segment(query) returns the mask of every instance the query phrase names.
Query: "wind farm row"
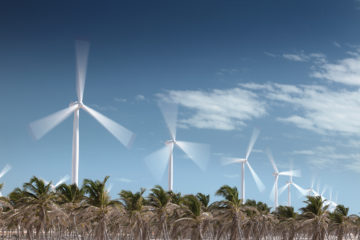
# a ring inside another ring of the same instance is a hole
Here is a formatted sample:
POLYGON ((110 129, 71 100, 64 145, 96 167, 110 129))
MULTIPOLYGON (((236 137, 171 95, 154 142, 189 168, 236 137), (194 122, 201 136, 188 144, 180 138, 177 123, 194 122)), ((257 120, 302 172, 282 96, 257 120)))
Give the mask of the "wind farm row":
MULTIPOLYGON (((67 107, 50 115, 30 123, 30 129, 35 139, 39 139, 43 137, 54 128, 73 114, 73 124, 72 155, 72 164, 71 183, 79 185, 79 137, 80 109, 84 110, 94 118, 118 140, 128 149, 133 143, 135 138, 135 134, 125 127, 86 105, 83 101, 85 85, 87 65, 90 46, 88 42, 80 41, 76 41, 76 67, 77 71, 76 80, 76 87, 77 99, 67 107)), ((158 180, 162 178, 167 168, 168 172, 168 190, 173 192, 174 186, 174 148, 180 148, 201 170, 205 171, 210 154, 210 148, 207 144, 184 141, 180 141, 176 138, 178 109, 174 102, 164 100, 157 102, 170 134, 170 139, 165 142, 165 146, 146 157, 145 162, 154 177, 158 180)), ((280 171, 269 148, 266 152, 273 169, 274 182, 270 196, 274 203, 276 209, 279 205, 279 197, 286 189, 288 193, 288 206, 291 206, 291 187, 295 187, 302 196, 308 195, 321 196, 324 200, 324 190, 321 194, 319 189, 314 190, 314 182, 309 189, 302 188, 292 179, 301 176, 300 171, 291 169, 284 171, 280 171), (288 182, 279 189, 278 185, 280 176, 288 177, 288 182)), ((237 164, 241 164, 241 197, 245 202, 246 198, 245 174, 248 169, 260 192, 264 192, 265 186, 251 165, 249 159, 257 139, 260 133, 259 129, 255 129, 251 137, 245 157, 221 158, 222 165, 237 164)), ((331 208, 335 208, 337 204, 332 199, 331 193, 329 199, 325 201, 331 208)), ((10 165, 6 165, 0 173, 0 179, 11 169, 10 165)), ((52 186, 54 189, 62 183, 68 180, 66 176, 52 186)))

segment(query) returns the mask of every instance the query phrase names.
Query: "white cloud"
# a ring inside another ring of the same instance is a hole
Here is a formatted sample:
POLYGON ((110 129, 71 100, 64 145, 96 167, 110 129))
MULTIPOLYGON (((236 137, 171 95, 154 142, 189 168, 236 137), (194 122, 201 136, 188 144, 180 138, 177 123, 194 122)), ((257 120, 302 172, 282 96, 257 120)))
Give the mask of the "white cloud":
POLYGON ((348 85, 360 86, 360 54, 357 50, 356 52, 352 51, 353 52, 348 52, 348 57, 337 61, 334 63, 329 63, 325 61, 315 67, 315 70, 310 75, 315 78, 324 79, 348 85))
POLYGON ((135 99, 138 101, 144 101, 145 100, 145 96, 140 94, 139 94, 135 96, 135 99))
POLYGON ((126 183, 130 183, 133 182, 131 179, 125 178, 118 178, 115 180, 126 183))
POLYGON ((343 47, 341 45, 341 44, 336 41, 335 42, 334 40, 333 45, 339 48, 343 47))
POLYGON ((118 110, 116 107, 112 106, 101 106, 97 104, 91 104, 90 106, 100 111, 106 112, 107 111, 118 111, 118 110))
POLYGON ((256 84, 241 84, 244 88, 257 89, 263 92, 262 95, 271 100, 286 103, 293 109, 290 116, 280 117, 277 119, 284 122, 292 123, 300 128, 311 130, 324 134, 337 133, 349 135, 360 135, 360 90, 334 90, 318 85, 305 85, 299 86, 279 84, 256 84))
POLYGON ((309 59, 309 57, 304 54, 282 54, 283 58, 293 61, 300 62, 307 62, 309 59))
POLYGON ((158 94, 158 97, 164 100, 170 100, 192 111, 190 115, 179 120, 180 123, 186 127, 190 127, 210 129, 229 130, 238 129, 246 125, 246 122, 266 115, 266 105, 264 101, 260 100, 256 94, 248 90, 238 88, 222 90, 217 89, 210 91, 189 91, 169 91, 165 94, 158 94))

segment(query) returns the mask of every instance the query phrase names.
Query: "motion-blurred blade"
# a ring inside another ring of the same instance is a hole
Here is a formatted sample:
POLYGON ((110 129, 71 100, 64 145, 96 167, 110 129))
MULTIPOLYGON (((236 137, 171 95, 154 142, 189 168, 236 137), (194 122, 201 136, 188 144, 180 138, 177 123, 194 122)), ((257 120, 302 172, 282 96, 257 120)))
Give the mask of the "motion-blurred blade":
POLYGON ((89 48, 90 44, 88 42, 82 41, 76 41, 76 57, 77 77, 77 84, 76 84, 78 100, 81 103, 83 99, 83 95, 85 83, 87 66, 88 55, 89 53, 89 48))
POLYGON ((205 170, 207 166, 207 163, 209 159, 209 152, 210 154, 209 146, 206 144, 195 143, 191 142, 177 141, 176 144, 177 145, 201 168, 199 169, 205 170))
POLYGON ((4 165, 6 166, 1 170, 0 174, 0 178, 2 178, 7 172, 11 170, 11 166, 7 164, 8 165, 4 165))
POLYGON ((168 161, 170 154, 170 145, 168 145, 149 155, 145 158, 145 161, 150 171, 157 181, 160 181, 166 169, 168 162, 168 161))
POLYGON ((113 186, 110 182, 108 189, 107 187, 107 192, 109 193, 112 189, 113 186))
POLYGON ((221 164, 223 165, 227 165, 235 163, 240 163, 245 161, 245 159, 237 158, 222 158, 221 160, 221 164))
POLYGON ((169 129, 172 140, 175 140, 176 138, 176 134, 177 114, 177 106, 176 104, 171 102, 160 101, 159 100, 158 105, 162 113, 168 128, 169 129))
POLYGON ((274 160, 273 156, 269 148, 268 150, 267 148, 266 152, 269 159, 272 165, 275 172, 277 173, 279 172, 274 160))
POLYGON ((290 176, 295 177, 299 177, 301 176, 301 172, 298 170, 291 170, 287 171, 284 171, 279 173, 279 175, 290 176))
POLYGON ((130 131, 124 127, 112 120, 102 114, 87 106, 83 105, 84 110, 85 110, 91 115, 101 124, 116 138, 124 145, 129 148, 134 139, 135 135, 130 131))
POLYGON ((288 189, 289 183, 288 183, 286 184, 282 187, 279 189, 278 195, 280 196, 286 189, 287 187, 288 189))
POLYGON ((295 183, 293 181, 292 185, 304 196, 306 196, 308 191, 304 189, 295 183))
POLYGON ((246 155, 246 157, 244 158, 248 159, 252 151, 254 145, 258 137, 260 132, 259 130, 255 128, 252 134, 248 147, 246 155))
POLYGON ((69 180, 69 176, 67 175, 65 176, 58 181, 54 186, 56 188, 57 187, 68 180, 69 180))
POLYGON ((30 128, 33 135, 37 140, 44 136, 47 133, 64 120, 74 111, 75 111, 78 106, 79 105, 75 104, 74 105, 59 111, 41 119, 30 123, 30 128))
POLYGON ((262 192, 265 188, 264 184, 262 182, 256 173, 253 169, 248 161, 246 163, 250 171, 255 182, 257 186, 259 191, 262 192))

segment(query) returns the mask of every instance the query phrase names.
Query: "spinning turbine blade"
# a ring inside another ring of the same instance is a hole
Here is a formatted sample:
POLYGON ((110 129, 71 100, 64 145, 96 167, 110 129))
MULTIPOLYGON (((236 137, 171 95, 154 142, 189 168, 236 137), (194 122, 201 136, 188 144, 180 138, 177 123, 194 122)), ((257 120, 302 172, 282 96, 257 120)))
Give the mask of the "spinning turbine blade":
POLYGON ((223 166, 224 165, 227 165, 235 163, 240 163, 245 161, 245 159, 237 158, 222 158, 221 162, 223 166))
POLYGON ((253 169, 248 161, 246 163, 251 173, 258 188, 261 193, 265 188, 264 184, 262 182, 256 173, 253 169))
POLYGON ((267 148, 266 152, 269 159, 270 160, 274 170, 275 170, 276 174, 277 173, 279 172, 274 160, 273 156, 269 148, 268 150, 267 148))
POLYGON ((176 138, 176 133, 177 115, 177 105, 174 103, 162 101, 160 101, 159 100, 158 105, 164 117, 166 123, 171 135, 172 140, 175 140, 176 138))
POLYGON ((52 114, 39 120, 30 123, 30 128, 33 134, 33 135, 37 140, 44 136, 44 135, 64 120, 74 111, 75 111, 78 106, 77 104, 76 104, 69 107, 52 114))
POLYGON ((170 155, 170 150, 171 150, 169 145, 167 145, 155 152, 154 152, 145 158, 145 161, 151 172, 155 178, 159 181, 163 175, 166 169, 168 163, 168 159, 170 155))
POLYGON ((254 145, 259 135, 260 131, 258 129, 254 129, 254 130, 251 137, 248 147, 247 151, 246 156, 245 158, 248 159, 252 151, 254 145))
POLYGON ((135 136, 133 133, 124 127, 112 120, 102 114, 87 106, 83 105, 83 109, 89 113, 92 116, 101 124, 114 136, 124 145, 129 148, 135 136))
POLYGON ((7 172, 11 170, 11 166, 7 164, 1 171, 0 174, 0 178, 2 178, 7 172))
POLYGON ((301 172, 298 170, 292 170, 288 171, 284 171, 279 173, 279 175, 291 176, 295 177, 299 177, 301 176, 301 172))
POLYGON ((295 188, 303 195, 306 196, 307 194, 307 190, 304 189, 295 183, 294 182, 292 183, 295 188))
POLYGON ((208 160, 209 160, 209 146, 205 144, 181 141, 177 141, 176 144, 178 146, 200 167, 200 169, 204 171, 206 169, 208 160))
POLYGON ((67 175, 65 176, 58 181, 54 186, 56 188, 57 187, 68 180, 69 178, 69 176, 67 175))
POLYGON ((81 104, 82 102, 86 76, 87 64, 90 43, 83 41, 76 41, 76 56, 77 76, 77 84, 76 84, 78 100, 81 104))
POLYGON ((284 186, 279 189, 278 195, 280 196, 282 193, 283 192, 284 192, 289 185, 289 183, 285 184, 284 186))

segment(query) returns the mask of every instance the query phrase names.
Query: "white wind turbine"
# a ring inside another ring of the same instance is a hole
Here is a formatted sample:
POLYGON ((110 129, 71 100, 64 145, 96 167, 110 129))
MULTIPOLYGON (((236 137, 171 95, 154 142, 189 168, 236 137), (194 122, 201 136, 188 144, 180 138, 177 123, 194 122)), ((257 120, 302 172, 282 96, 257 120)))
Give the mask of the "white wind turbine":
MULTIPOLYGON (((58 186, 65 182, 69 179, 69 177, 67 174, 66 176, 62 177, 55 185, 51 183, 51 186, 50 186, 53 192, 54 191, 55 191, 58 186)), ((43 180, 45 184, 49 184, 49 183, 48 181, 43 179, 43 180)))
POLYGON ((252 135, 250 140, 245 158, 224 158, 223 160, 223 164, 226 165, 236 163, 241 163, 242 166, 241 171, 242 175, 241 182, 241 200, 242 198, 244 202, 245 200, 245 164, 249 169, 251 174, 260 192, 262 192, 265 188, 264 184, 262 182, 256 173, 251 166, 248 160, 251 153, 254 145, 259 134, 259 130, 255 128, 252 135))
MULTIPOLYGON (((0 179, 8 172, 11 170, 11 166, 7 164, 6 164, 4 168, 1 170, 0 175, 0 179)), ((2 192, 1 191, 3 189, 0 188, 0 196, 2 196, 2 192)))
POLYGON ((279 172, 271 152, 268 148, 267 150, 267 154, 270 161, 273 167, 274 171, 273 175, 275 178, 274 184, 272 189, 270 197, 274 197, 274 200, 275 210, 278 206, 278 182, 279 176, 283 175, 284 176, 291 176, 296 177, 300 176, 300 171, 298 170, 291 170, 287 171, 279 172))
POLYGON ((70 104, 70 106, 53 114, 39 120, 35 121, 30 124, 30 127, 35 138, 39 139, 72 114, 74 112, 73 131, 72 160, 72 183, 78 185, 79 152, 79 115, 80 109, 85 110, 101 124, 124 145, 127 146, 131 143, 134 137, 133 133, 124 127, 84 104, 83 101, 83 94, 84 90, 88 55, 89 49, 89 43, 81 41, 77 41, 76 44, 77 82, 77 101, 70 104))
POLYGON ((291 185, 295 187, 301 194, 303 196, 305 196, 307 194, 307 190, 304 189, 298 185, 294 182, 293 181, 293 175, 291 175, 290 177, 289 175, 289 180, 279 191, 279 195, 281 195, 283 191, 285 191, 286 187, 288 190, 288 205, 290 208, 291 204, 291 185))
POLYGON ((159 181, 163 174, 168 164, 168 187, 169 191, 173 191, 173 151, 175 146, 178 146, 201 170, 205 170, 209 156, 209 146, 205 144, 181 141, 176 140, 177 112, 177 105, 170 102, 161 101, 157 103, 163 115, 168 128, 170 133, 171 139, 165 142, 165 146, 162 148, 146 157, 145 160, 150 170, 159 181))

